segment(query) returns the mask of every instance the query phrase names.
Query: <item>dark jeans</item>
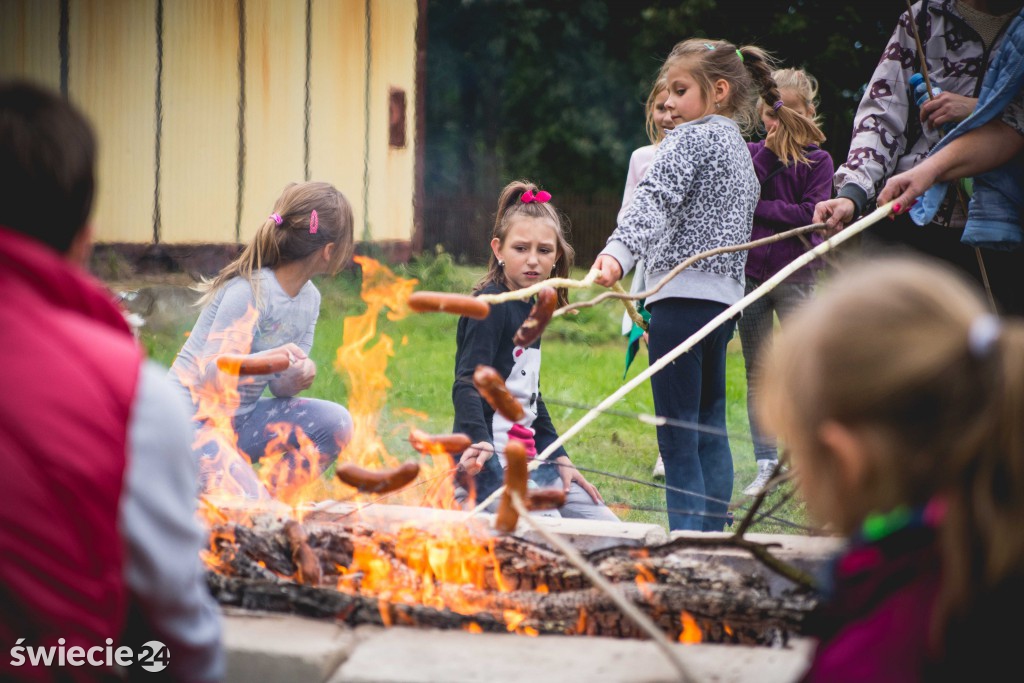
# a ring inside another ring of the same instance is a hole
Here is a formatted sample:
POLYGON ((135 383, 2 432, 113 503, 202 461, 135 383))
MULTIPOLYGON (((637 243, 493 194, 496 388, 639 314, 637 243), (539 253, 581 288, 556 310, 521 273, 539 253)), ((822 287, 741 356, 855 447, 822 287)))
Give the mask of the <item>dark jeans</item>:
MULTIPOLYGON (((667 490, 666 495, 670 530, 720 531, 724 529, 733 486, 733 463, 728 438, 725 434, 726 420, 726 347, 734 332, 735 322, 730 319, 703 340, 651 378, 656 414, 721 430, 721 435, 686 428, 664 425, 657 428, 659 449, 665 465, 667 485, 687 492, 667 490)), ((672 298, 650 304, 649 357, 653 364, 727 308, 725 304, 705 300, 672 298)))
MULTIPOLYGON (((861 239, 862 248, 865 255, 880 254, 894 255, 908 252, 932 257, 951 265, 983 287, 981 273, 975 248, 960 242, 963 229, 945 228, 937 225, 917 226, 906 213, 891 221, 883 220, 863 233, 861 239)), ((993 295, 1000 313, 1008 315, 1024 316, 1024 248, 1012 251, 980 250, 993 295)))

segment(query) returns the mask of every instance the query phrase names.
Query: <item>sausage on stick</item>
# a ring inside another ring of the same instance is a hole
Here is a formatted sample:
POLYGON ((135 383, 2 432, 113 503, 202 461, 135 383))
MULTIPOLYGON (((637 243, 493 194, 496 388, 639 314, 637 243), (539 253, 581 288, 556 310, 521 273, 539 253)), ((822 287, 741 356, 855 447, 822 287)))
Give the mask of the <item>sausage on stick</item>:
POLYGON ((513 423, 517 422, 525 417, 525 412, 521 404, 511 395, 499 373, 493 367, 478 364, 473 375, 473 383, 477 390, 494 410, 513 423))
POLYGON ((544 287, 537 295, 537 300, 527 317, 517 331, 513 339, 514 344, 521 347, 527 348, 537 341, 550 321, 557 304, 557 291, 550 287, 544 287))
POLYGON ((446 312, 478 319, 484 319, 489 315, 490 305, 473 296, 436 292, 422 291, 411 294, 408 300, 409 309, 418 312, 446 312))
POLYGON ((420 469, 419 463, 413 462, 406 462, 396 468, 380 470, 369 470, 350 463, 343 463, 336 468, 336 475, 339 480, 363 493, 385 493, 398 490, 408 485, 418 476, 420 469))

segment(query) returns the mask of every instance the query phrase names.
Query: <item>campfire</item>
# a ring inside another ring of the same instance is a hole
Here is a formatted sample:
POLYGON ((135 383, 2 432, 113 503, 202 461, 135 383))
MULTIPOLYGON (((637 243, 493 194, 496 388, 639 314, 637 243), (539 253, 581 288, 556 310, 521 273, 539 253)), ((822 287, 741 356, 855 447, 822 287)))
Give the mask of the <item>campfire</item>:
MULTIPOLYGON (((547 634, 649 637, 578 563, 557 547, 493 529, 492 515, 464 513, 454 500, 452 450, 460 443, 410 429, 411 449, 419 454, 410 485, 389 492, 378 477, 373 486, 349 486, 335 475, 345 469, 397 472, 402 461, 387 451, 377 429, 390 384, 385 372, 396 347, 391 338, 376 331, 380 314, 395 320, 409 312, 408 300, 418 281, 399 277, 374 260, 357 256, 363 275, 361 292, 367 311, 347 319, 334 366, 349 386, 348 407, 354 421, 354 436, 339 460, 321 477, 316 449, 300 428, 285 424, 272 425, 276 436, 255 468, 235 443, 229 415, 245 376, 237 363, 222 360, 217 386, 190 387, 207 426, 199 431, 197 447, 204 453, 201 513, 210 531, 209 547, 204 553, 210 589, 221 604, 263 611, 296 613, 351 624, 401 625, 480 632, 511 632, 528 636, 547 634), (368 512, 384 504, 436 510, 436 520, 422 514, 387 523, 368 512), (254 471, 263 490, 255 492, 245 480, 254 471)), ((616 546, 592 552, 581 558, 673 641, 780 645, 797 633, 816 596, 806 589, 775 596, 760 574, 742 574, 721 563, 700 562, 684 551, 691 542, 683 539, 655 547, 616 546)), ((226 344, 221 353, 228 358, 249 351, 226 344)), ((496 525, 512 532, 530 519, 496 525)), ((255 311, 238 323, 241 329, 254 325, 255 311)), ((525 505, 525 490, 508 498, 525 505)))

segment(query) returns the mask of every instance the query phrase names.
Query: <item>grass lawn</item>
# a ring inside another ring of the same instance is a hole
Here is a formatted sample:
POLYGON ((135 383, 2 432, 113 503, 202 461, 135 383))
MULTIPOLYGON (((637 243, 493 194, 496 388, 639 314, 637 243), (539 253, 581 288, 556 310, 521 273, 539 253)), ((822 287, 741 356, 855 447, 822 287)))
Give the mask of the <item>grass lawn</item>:
MULTIPOLYGON (((393 322, 381 315, 377 333, 389 335, 394 341, 395 354, 386 371, 392 386, 379 424, 382 438, 391 453, 400 458, 415 456, 406 439, 410 425, 438 434, 452 430, 451 388, 453 373, 457 317, 439 314, 414 315, 393 322)), ((622 307, 616 302, 610 302, 553 321, 545 333, 542 390, 557 430, 563 432, 586 413, 567 404, 595 405, 623 384, 625 339, 619 335, 622 307)), ((632 417, 603 415, 565 445, 577 465, 648 482, 657 453, 655 428, 632 417)), ((359 280, 350 270, 335 278, 323 278, 316 282, 324 298, 312 355, 320 370, 309 395, 346 404, 347 388, 333 367, 336 350, 341 344, 344 316, 360 314, 366 309, 359 297, 359 280)), ((756 473, 745 408, 746 386, 738 335, 730 345, 727 374, 728 409, 727 420, 735 470, 734 504, 750 500, 740 492, 756 473)), ((596 485, 623 520, 667 525, 664 490, 587 471, 583 474, 596 485)), ((453 265, 447 255, 423 258, 397 270, 400 275, 420 278, 420 289, 468 292, 484 269, 453 265)), ((183 329, 159 334, 143 330, 143 340, 152 358, 168 366, 197 314, 196 310, 183 329)), ((649 384, 645 383, 626 396, 614 409, 634 413, 654 413, 649 384)), ((807 524, 802 503, 786 501, 772 513, 777 517, 801 525, 807 524)), ((774 533, 805 533, 798 529, 771 519, 756 524, 751 531, 774 533)), ((646 349, 641 351, 629 372, 630 379, 647 367, 646 349)), ((783 493, 773 493, 763 511, 780 502, 783 493)), ((586 296, 577 290, 572 299, 586 296)))

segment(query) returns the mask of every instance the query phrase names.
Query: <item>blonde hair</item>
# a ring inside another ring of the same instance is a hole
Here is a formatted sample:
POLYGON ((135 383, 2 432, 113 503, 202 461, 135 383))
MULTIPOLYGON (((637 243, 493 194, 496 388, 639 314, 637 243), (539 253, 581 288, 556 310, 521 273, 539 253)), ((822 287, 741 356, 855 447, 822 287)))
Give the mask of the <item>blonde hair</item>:
POLYGON ((659 95, 667 90, 667 82, 662 78, 657 78, 654 83, 645 104, 645 110, 646 118, 645 123, 647 136, 651 143, 657 145, 665 136, 664 130, 655 122, 656 101, 659 95))
MULTIPOLYGON (((740 126, 745 135, 753 134, 759 123, 757 104, 759 98, 772 106, 781 102, 777 85, 771 76, 775 63, 770 54, 761 48, 750 45, 739 47, 725 40, 690 39, 675 45, 662 67, 660 77, 664 79, 669 69, 685 60, 687 69, 698 83, 705 101, 713 102, 714 84, 719 80, 724 80, 730 84, 729 96, 722 103, 724 115, 730 115, 740 126)), ((816 122, 781 104, 776 111, 780 122, 768 147, 785 163, 797 162, 810 163, 803 152, 806 145, 824 143, 825 137, 816 122)))
MULTIPOLYGON (((759 407, 763 423, 791 447, 795 468, 828 472, 834 457, 818 437, 823 425, 830 421, 869 436, 871 447, 861 491, 822 491, 815 495, 836 499, 836 523, 850 533, 870 511, 888 511, 900 505, 923 506, 937 496, 948 505, 939 533, 942 559, 942 583, 932 640, 948 643, 951 625, 970 614, 970 608, 1012 576, 1024 573, 1024 361, 1024 321, 1003 318, 996 336, 971 342, 972 331, 988 312, 979 293, 957 274, 935 263, 904 259, 885 259, 846 268, 822 294, 789 317, 764 361, 759 407)), ((819 481, 806 480, 802 486, 810 492, 819 481)))
MULTIPOLYGON (((558 255, 551 273, 552 277, 568 277, 574 260, 575 252, 567 238, 562 215, 550 201, 542 203, 535 201, 527 203, 522 201, 523 194, 528 191, 536 194, 540 188, 529 180, 521 179, 510 183, 503 188, 499 198, 491 239, 497 238, 503 246, 512 219, 519 216, 546 219, 552 222, 555 228, 557 243, 558 255)), ((503 270, 492 250, 488 265, 488 270, 473 289, 477 291, 492 282, 509 286, 503 270)), ((559 306, 568 304, 568 289, 558 289, 559 306)))
MULTIPOLYGON (((801 68, 785 68, 772 72, 772 77, 776 84, 779 91, 788 90, 794 93, 801 99, 804 109, 811 113, 805 117, 820 129, 821 121, 817 114, 818 96, 818 80, 801 68)), ((766 139, 766 146, 774 152, 781 158, 787 154, 787 150, 779 148, 787 144, 787 139, 781 138, 776 134, 766 139)), ((758 107, 759 111, 770 116, 779 116, 763 98, 759 98, 758 107)), ((794 158, 795 151, 788 150, 789 158, 794 158)), ((788 140, 794 140, 791 136, 788 140)), ((798 115, 803 116, 794 111, 798 115)))
POLYGON ((329 270, 334 275, 347 263, 354 249, 352 208, 344 195, 331 184, 324 182, 289 183, 276 201, 272 211, 257 230, 253 238, 238 257, 226 266, 211 280, 204 280, 195 288, 204 294, 196 304, 202 306, 211 301, 218 289, 233 277, 242 277, 252 284, 257 302, 260 302, 259 283, 253 280, 253 273, 264 267, 270 268, 304 259, 329 244, 336 245, 329 270), (318 226, 315 233, 311 232, 311 214, 316 210, 318 226), (281 225, 277 223, 276 217, 280 217, 281 225))

